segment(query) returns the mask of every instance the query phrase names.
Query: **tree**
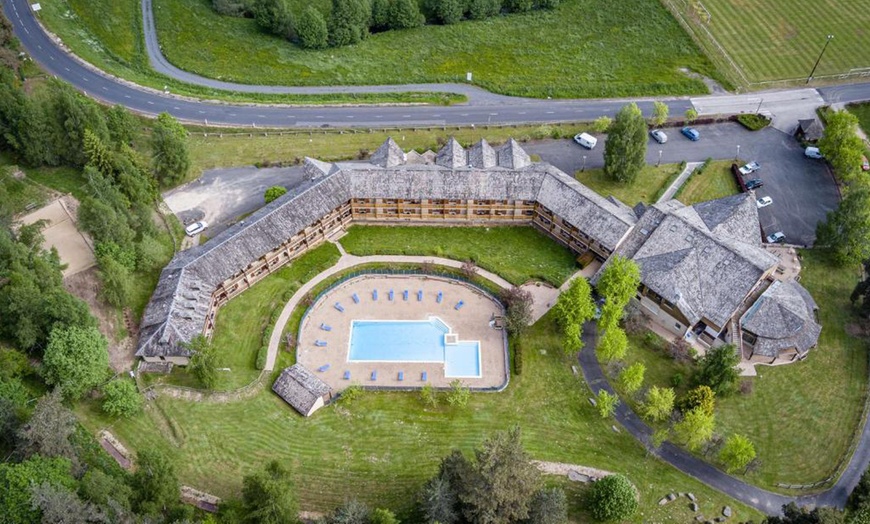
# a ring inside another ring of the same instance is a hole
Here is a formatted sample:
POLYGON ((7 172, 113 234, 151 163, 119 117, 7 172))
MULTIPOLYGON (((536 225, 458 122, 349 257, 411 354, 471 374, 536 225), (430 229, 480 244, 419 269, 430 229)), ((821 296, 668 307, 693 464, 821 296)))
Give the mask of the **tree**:
POLYGON ((364 504, 355 499, 352 499, 339 506, 332 514, 325 519, 325 524, 369 524, 369 521, 371 513, 369 508, 364 504))
POLYGON ((600 324, 606 327, 615 326, 621 318, 625 308, 635 294, 640 283, 640 269, 634 261, 619 255, 615 255, 610 258, 599 279, 597 285, 598 291, 606 299, 602 312, 600 324))
POLYGON ((694 122, 698 117, 699 116, 698 111, 693 108, 690 108, 685 111, 684 116, 687 124, 690 124, 694 122))
POLYGON ((392 0, 389 7, 390 19, 390 28, 396 30, 413 28, 422 26, 425 21, 424 16, 420 13, 419 6, 416 0, 392 0))
POLYGON ((444 524, 456 524, 459 518, 458 505, 458 496, 448 480, 440 476, 436 476, 429 480, 424 487, 421 497, 421 504, 426 523, 431 524, 437 523, 444 524))
POLYGON ((433 384, 426 382, 428 383, 424 384, 420 391, 420 396, 423 403, 426 407, 432 408, 436 408, 438 404, 438 394, 432 385, 433 384))
POLYGON ((400 521, 398 520, 393 512, 387 509, 379 508, 375 508, 371 513, 369 520, 369 524, 400 524, 400 521))
POLYGON ((681 400, 679 406, 681 411, 685 413, 696 409, 700 409, 711 416, 714 412, 715 406, 715 392, 709 386, 701 385, 689 390, 681 400))
POLYGON ((106 515, 95 505, 82 501, 72 490, 46 482, 38 485, 34 485, 31 489, 32 506, 41 513, 41 524, 92 523, 102 523, 109 522, 106 515))
POLYGON ((648 420, 658 422, 666 420, 674 409, 675 393, 672 388, 660 388, 657 386, 652 386, 647 393, 646 400, 641 409, 642 415, 648 420))
POLYGON ((468 7, 468 18, 472 20, 481 20, 498 15, 501 10, 502 6, 501 0, 470 0, 468 7))
POLYGON ((707 413, 704 409, 699 407, 692 410, 684 414, 683 420, 674 425, 674 432, 678 440, 687 446, 690 450, 695 451, 712 438, 715 422, 713 413, 707 413))
POLYGON ((613 118, 606 116, 602 116, 595 119, 592 123, 592 130, 597 133, 604 133, 608 132, 613 123, 613 118))
POLYGON ((710 348, 700 360, 698 369, 694 378, 696 383, 709 386, 713 392, 720 396, 726 396, 734 391, 739 375, 737 367, 740 361, 740 357, 735 346, 731 344, 727 344, 718 347, 710 348))
POLYGON ((854 511, 863 508, 870 508, 870 469, 864 471, 858 483, 849 495, 847 503, 847 508, 854 511))
POLYGON ((743 435, 735 434, 727 439, 719 453, 719 459, 726 467, 726 471, 731 472, 742 469, 756 457, 756 451, 754 446, 750 440, 743 435))
POLYGON ((83 141, 87 163, 95 168, 105 175, 110 176, 114 173, 115 169, 113 156, 110 150, 97 135, 88 129, 85 129, 83 141))
POLYGON ((668 120, 669 112, 669 108, 667 104, 663 102, 657 101, 652 102, 654 105, 653 114, 650 119, 650 124, 656 127, 662 126, 668 120))
POLYGON ((650 443, 655 450, 661 447, 663 443, 667 440, 669 433, 668 429, 662 429, 658 429, 653 432, 650 438, 650 443))
POLYGON ((508 12, 515 13, 529 12, 534 6, 534 0, 504 0, 503 5, 508 12))
POLYGON ((331 46, 336 47, 355 44, 365 39, 368 33, 368 23, 371 13, 363 0, 332 0, 332 9, 328 23, 329 33, 329 42, 331 46))
POLYGON ((257 24, 262 28, 271 33, 284 38, 290 38, 293 32, 293 17, 290 4, 287 0, 254 0, 252 7, 252 11, 257 24))
POLYGON ((554 309, 558 320, 563 329, 570 325, 575 325, 581 327, 581 334, 583 324, 593 318, 595 314, 595 305, 592 299, 592 292, 591 287, 585 278, 580 277, 571 280, 569 287, 559 295, 557 302, 554 309))
POLYGON ((282 186, 274 186, 267 189, 264 194, 264 199, 266 204, 270 203, 287 193, 287 189, 282 186))
POLYGON ((450 390, 446 396, 446 400, 449 405, 461 408, 465 408, 470 400, 470 389, 464 386, 460 379, 455 379, 450 384, 450 390))
POLYGON ((134 507, 139 513, 150 514, 156 514, 178 503, 180 490, 177 476, 174 465, 166 455, 154 449, 145 448, 138 453, 138 467, 129 481, 134 492, 134 507))
POLYGON ((160 113, 152 129, 151 141, 152 157, 152 168, 154 175, 161 185, 168 186, 174 185, 185 179, 190 169, 190 157, 186 139, 186 132, 183 126, 168 113, 160 113))
POLYGON ((639 390, 643 383, 646 367, 642 362, 635 362, 622 371, 619 378, 623 388, 627 394, 631 395, 639 390))
POLYGON ((109 365, 106 338, 94 327, 83 328, 75 327, 53 329, 43 359, 46 381, 50 384, 57 386, 67 398, 78 399, 87 391, 98 385, 105 379, 109 365))
POLYGON ((524 522, 527 524, 565 524, 568 520, 567 511, 568 511, 566 494, 561 488, 545 488, 536 492, 530 505, 529 516, 524 522))
POLYGON ((43 107, 45 112, 50 144, 49 150, 51 154, 45 160, 51 165, 60 165, 65 164, 82 167, 86 162, 84 139, 85 132, 89 130, 102 140, 108 140, 108 131, 104 114, 97 104, 77 91, 70 85, 58 80, 53 80, 48 83, 47 99, 43 107))
POLYGON ((142 409, 143 401, 142 397, 139 393, 134 382, 128 379, 118 378, 107 383, 103 388, 104 399, 102 405, 103 411, 110 415, 119 417, 128 418, 138 414, 142 409))
POLYGON ((459 493, 464 515, 467 520, 480 524, 506 524, 528 518, 531 501, 539 488, 540 474, 521 445, 521 435, 519 427, 514 427, 510 431, 497 433, 485 441, 475 453, 475 460, 463 479, 463 488, 459 493))
POLYGON ((63 458, 50 458, 36 455, 20 463, 6 462, 0 464, 0 514, 4 523, 19 524, 40 523, 40 516, 38 507, 33 507, 33 487, 45 484, 72 489, 75 484, 75 480, 70 473, 70 464, 68 460, 63 458))
POLYGON ((310 4, 304 10, 297 21, 296 30, 297 37, 301 46, 307 49, 322 49, 328 46, 328 29, 327 24, 320 11, 310 4))
POLYGON ((115 259, 111 257, 106 256, 99 258, 100 267, 99 274, 102 284, 101 295, 106 302, 117 308, 123 308, 128 304, 132 293, 133 285, 130 270, 115 259))
POLYGON ((461 264, 460 270, 463 276, 464 277, 469 280, 473 280, 477 275, 478 269, 476 265, 473 260, 466 260, 461 264))
POLYGON ((456 23, 462 19, 464 8, 462 0, 428 0, 426 4, 428 15, 437 22, 444 25, 448 25, 456 23))
MULTIPOLYGON (((826 507, 816 507, 811 510, 804 507, 800 507, 794 502, 782 506, 782 516, 768 516, 763 522, 763 524, 842 524, 847 521, 843 513, 834 508, 826 507)), ((868 517, 863 511, 851 514, 848 520, 849 524, 865 524, 869 521, 861 519, 868 517)))
POLYGON ((187 349, 193 352, 189 360, 188 369, 206 389, 212 389, 217 385, 218 377, 217 367, 219 366, 217 352, 214 347, 208 339, 201 335, 198 335, 185 345, 187 349))
POLYGON ((647 147, 647 127, 642 112, 634 102, 622 107, 617 114, 610 128, 605 146, 604 157, 604 171, 606 176, 623 184, 632 184, 644 166, 647 147))
POLYGON ((609 362, 623 359, 627 352, 628 344, 628 340, 624 331, 618 327, 609 327, 600 339, 596 351, 601 358, 609 362))
POLYGON ((505 307, 505 328, 509 334, 516 336, 521 335, 532 322, 532 313, 533 299, 531 293, 517 286, 514 286, 509 289, 501 291, 501 300, 505 307))
POLYGON ((567 356, 572 356, 583 346, 582 337, 582 326, 579 324, 568 324, 563 330, 563 350, 567 356))
POLYGON ((96 468, 89 468, 80 480, 79 491, 80 495, 86 500, 103 507, 114 505, 124 509, 129 509, 130 501, 133 492, 126 482, 119 482, 119 478, 107 474, 101 470, 96 468))
POLYGON ((835 210, 828 212, 825 222, 817 225, 817 245, 829 246, 833 251, 835 260, 842 265, 858 264, 865 260, 870 259, 870 187, 864 184, 860 184, 851 187, 846 193, 844 198, 835 210))
POLYGON ((602 418, 608 418, 612 416, 620 402, 618 395, 608 393, 605 389, 600 389, 596 397, 596 407, 599 413, 602 418))
POLYGON ((607 476, 592 484, 589 495, 589 509, 595 519, 601 521, 622 521, 631 517, 635 512, 638 506, 635 489, 627 478, 619 474, 607 476))
POLYGON ((541 9, 549 10, 556 9, 560 4, 562 0, 538 0, 536 6, 541 9))
POLYGON ((244 521, 253 524, 288 524, 298 522, 298 507, 294 495, 293 485, 290 473, 276 461, 271 461, 264 471, 244 477, 242 490, 243 504, 245 515, 244 521))
POLYGON ((76 464, 78 460, 76 452, 70 440, 76 428, 76 419, 74 414, 63 405, 60 390, 55 390, 40 398, 30 419, 20 429, 17 436, 19 453, 24 456, 40 455, 46 457, 58 457, 65 458, 71 464, 76 464))
POLYGON ((844 109, 842 110, 829 112, 826 118, 826 123, 823 135, 818 143, 820 151, 831 164, 835 171, 841 179, 850 182, 861 176, 861 162, 864 151, 864 144, 857 134, 859 121, 856 116, 844 109))
POLYGON ((123 144, 130 145, 139 137, 141 125, 135 116, 131 113, 122 105, 115 105, 106 112, 106 120, 110 139, 113 144, 119 145, 123 144))

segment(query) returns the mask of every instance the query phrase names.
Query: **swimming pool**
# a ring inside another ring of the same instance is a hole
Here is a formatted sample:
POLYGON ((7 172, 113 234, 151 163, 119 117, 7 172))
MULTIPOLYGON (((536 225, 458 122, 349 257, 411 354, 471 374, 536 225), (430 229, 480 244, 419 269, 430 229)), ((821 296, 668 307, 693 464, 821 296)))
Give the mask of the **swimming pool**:
POLYGON ((442 363, 445 367, 445 376, 453 378, 475 378, 481 376, 480 353, 480 344, 476 341, 453 341, 456 337, 451 334, 450 327, 437 317, 430 317, 426 320, 410 321, 352 320, 351 325, 351 332, 348 357, 348 362, 409 362, 442 363))

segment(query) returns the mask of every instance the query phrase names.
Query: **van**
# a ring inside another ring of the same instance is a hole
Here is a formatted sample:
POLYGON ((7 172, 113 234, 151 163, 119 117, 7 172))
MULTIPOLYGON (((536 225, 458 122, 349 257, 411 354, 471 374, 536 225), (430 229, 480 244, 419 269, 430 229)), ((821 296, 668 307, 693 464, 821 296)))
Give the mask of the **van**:
POLYGON ((816 159, 822 159, 823 156, 818 147, 813 147, 811 146, 806 148, 804 153, 807 158, 816 159))
POLYGON ((578 144, 586 148, 591 150, 596 146, 597 142, 597 138, 593 137, 593 136, 586 133, 580 133, 574 136, 574 141, 578 144))

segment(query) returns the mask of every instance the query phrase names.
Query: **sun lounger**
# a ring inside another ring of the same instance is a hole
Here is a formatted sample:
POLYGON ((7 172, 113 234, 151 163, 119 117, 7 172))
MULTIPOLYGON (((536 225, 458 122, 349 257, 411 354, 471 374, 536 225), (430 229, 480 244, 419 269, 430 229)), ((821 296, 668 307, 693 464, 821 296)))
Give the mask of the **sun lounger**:
POLYGON ((314 344, 318 347, 326 347, 328 342, 320 340, 316 340, 314 344))
POLYGON ((464 301, 460 300, 456 305, 454 309, 456 310, 460 310, 464 305, 464 301))
POLYGON ((388 297, 389 301, 393 301, 394 299, 394 292, 391 288, 388 293, 388 297))
POLYGON ((404 379, 404 373, 405 372, 401 371, 399 372, 398 373, 398 381, 403 381, 404 379))
POLYGON ((423 292, 422 290, 418 290, 417 295, 417 299, 418 301, 422 301, 423 297, 423 292))
POLYGON ((357 304, 360 303, 360 299, 358 295, 359 294, 354 293, 352 296, 353 301, 357 304))
POLYGON ((372 295, 373 300, 376 301, 378 300, 378 294, 377 290, 373 290, 372 295))
POLYGON ((324 372, 326 371, 330 368, 330 364, 326 364, 318 368, 319 373, 320 372, 324 372))
POLYGON ((443 299, 443 293, 439 291, 437 295, 437 300, 436 298, 437 303, 441 303, 443 299))
POLYGON ((403 293, 403 300, 408 302, 409 294, 408 290, 404 290, 403 293))
POLYGON ((428 377, 427 372, 423 371, 421 375, 421 381, 426 382, 428 377))
POLYGON ((331 326, 324 324, 326 323, 321 323, 320 328, 325 331, 331 331, 331 326))
POLYGON ((340 312, 344 312, 344 309, 339 302, 338 304, 338 302, 334 304, 335 309, 339 311, 340 312))
POLYGON ((349 380, 351 376, 351 372, 349 371, 345 371, 343 377, 344 380, 349 380))
POLYGON ((371 379, 372 381, 376 381, 377 379, 377 371, 375 370, 376 371, 372 371, 371 375, 371 379))

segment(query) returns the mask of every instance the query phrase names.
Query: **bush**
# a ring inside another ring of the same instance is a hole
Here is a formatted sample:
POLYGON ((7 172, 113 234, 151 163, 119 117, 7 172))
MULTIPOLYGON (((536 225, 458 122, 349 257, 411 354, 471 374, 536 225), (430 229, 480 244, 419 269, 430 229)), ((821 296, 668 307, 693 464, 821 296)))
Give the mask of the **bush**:
POLYGON ((393 0, 390 5, 389 12, 390 21, 389 25, 391 29, 408 29, 423 26, 425 19, 419 10, 418 4, 416 0, 393 0))
POLYGON ((474 20, 481 20, 498 15, 502 7, 501 0, 471 0, 468 7, 468 18, 474 20))
POLYGON ((326 22, 321 13, 315 8, 309 5, 300 16, 296 26, 296 33, 301 47, 308 49, 322 49, 328 46, 328 30, 326 22))
POLYGON ((287 193, 287 189, 282 186, 274 186, 267 188, 264 194, 264 199, 266 204, 270 203, 287 193))
POLYGON ((137 389, 135 384, 132 380, 119 378, 111 381, 103 387, 104 398, 102 405, 103 411, 110 415, 128 418, 133 416, 140 412, 142 408, 143 400, 137 389))
POLYGON ((268 352, 268 345, 262 345, 258 351, 255 366, 257 370, 264 370, 267 360, 268 352))
POLYGON ((514 338, 512 342, 512 346, 514 350, 514 373, 521 376, 523 368, 523 345, 519 338, 514 338))
POLYGON ((594 519, 601 521, 619 521, 626 520, 634 514, 638 505, 634 488, 624 475, 614 474, 606 477, 593 484, 589 496, 589 506, 594 519))
POLYGON ((506 10, 512 13, 518 13, 527 12, 531 10, 534 6, 534 0, 505 0, 503 4, 506 10))
POLYGON ((350 403, 359 398, 363 395, 364 391, 360 385, 356 384, 349 386, 342 391, 340 398, 343 403, 350 403))
POLYGON ((756 131, 765 128, 770 124, 770 120, 765 116, 758 114, 741 114, 737 116, 737 121, 746 128, 751 131, 756 131))
POLYGON ((464 7, 464 3, 460 0, 427 0, 426 5, 427 16, 435 22, 446 25, 457 23, 462 19, 464 7))

